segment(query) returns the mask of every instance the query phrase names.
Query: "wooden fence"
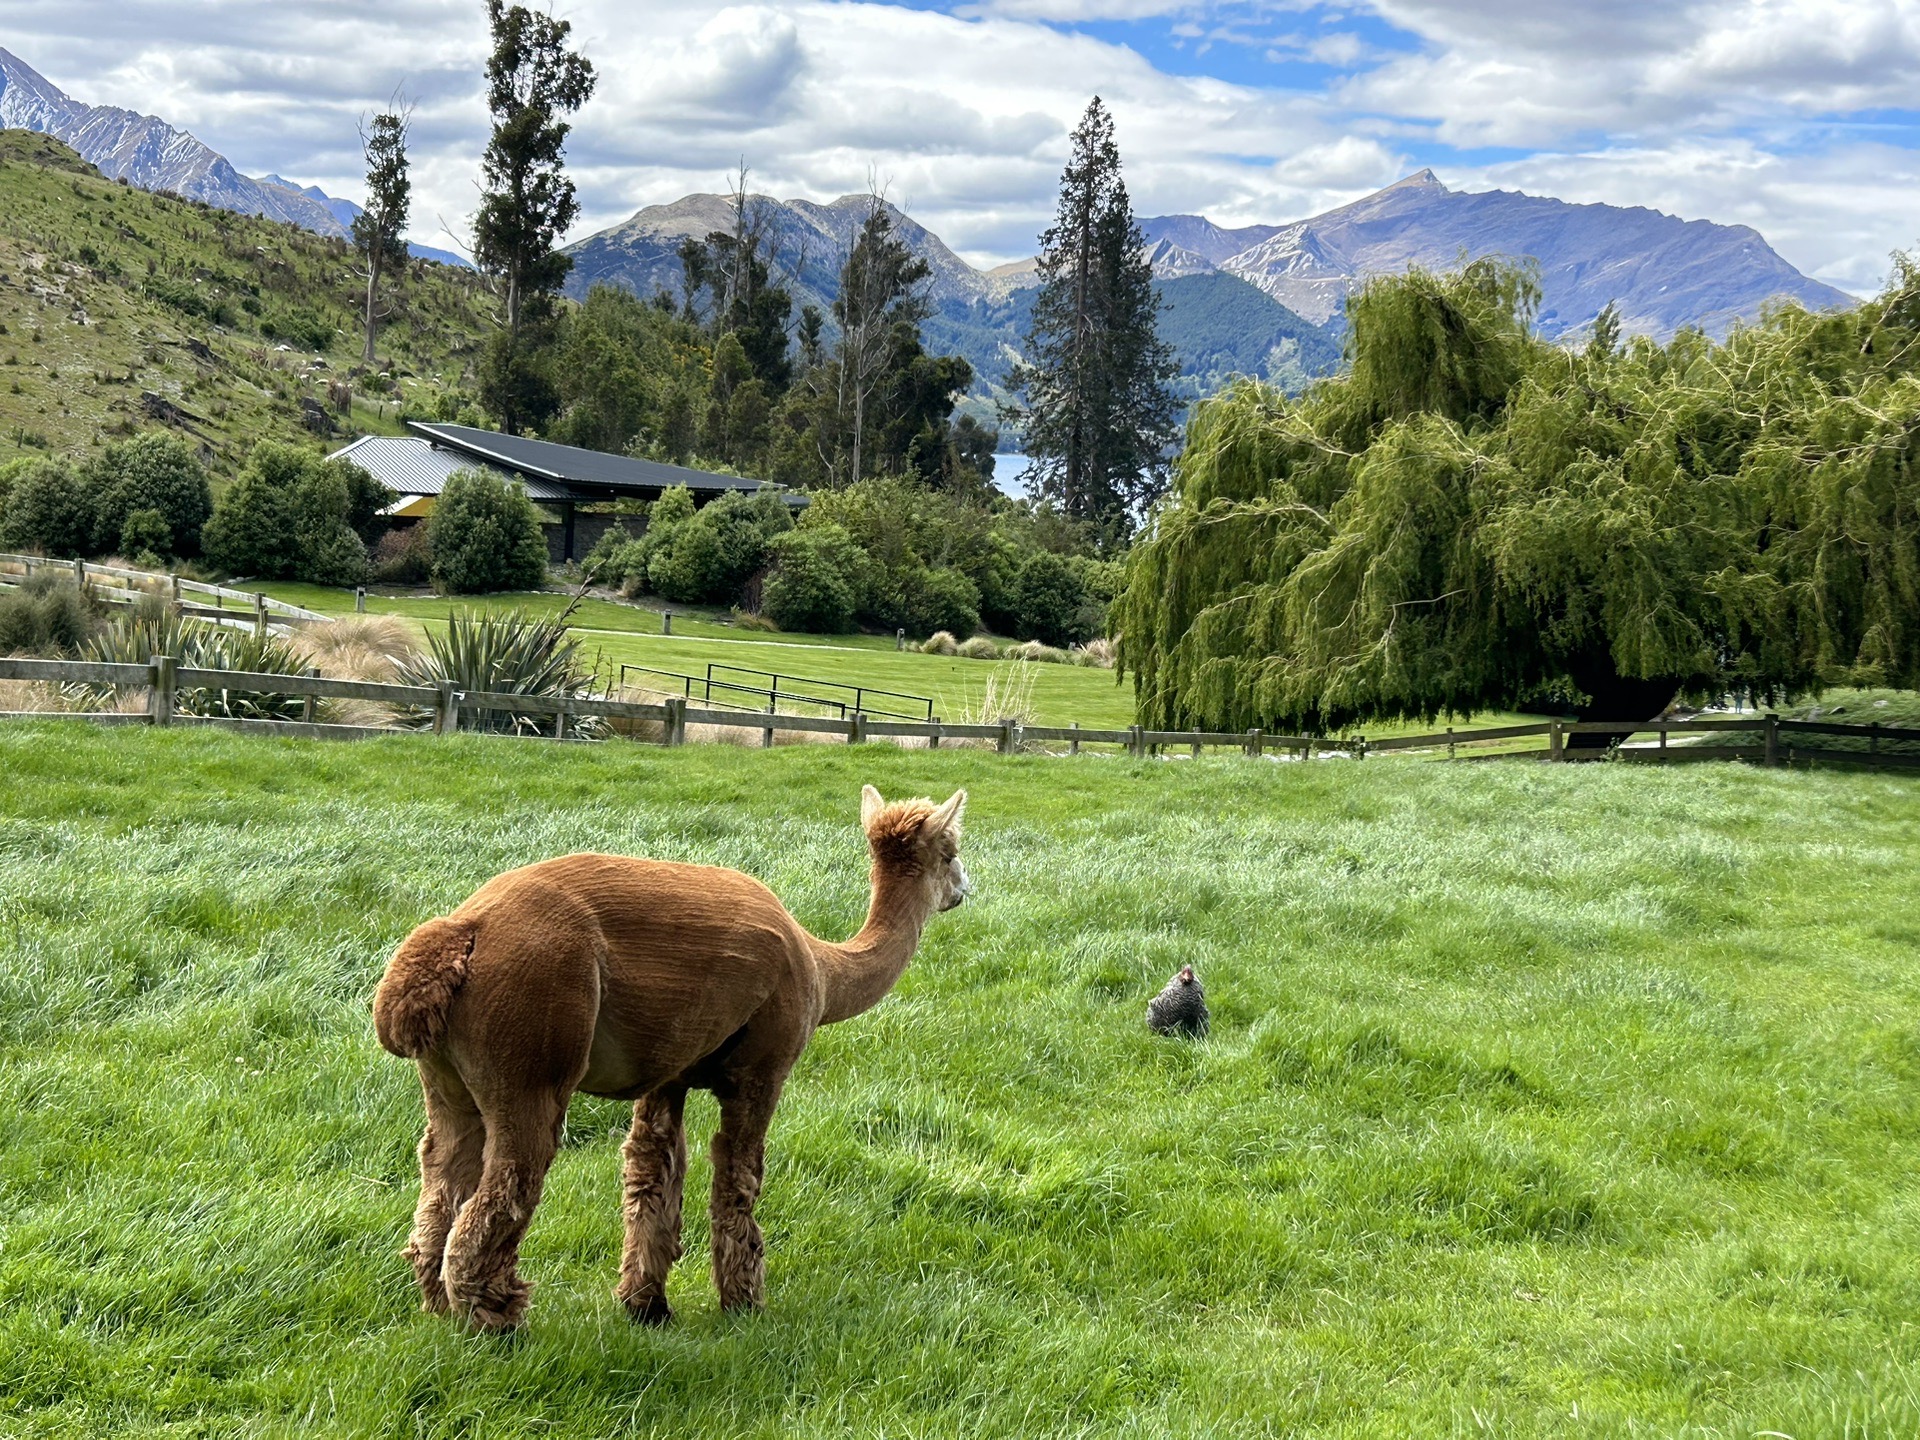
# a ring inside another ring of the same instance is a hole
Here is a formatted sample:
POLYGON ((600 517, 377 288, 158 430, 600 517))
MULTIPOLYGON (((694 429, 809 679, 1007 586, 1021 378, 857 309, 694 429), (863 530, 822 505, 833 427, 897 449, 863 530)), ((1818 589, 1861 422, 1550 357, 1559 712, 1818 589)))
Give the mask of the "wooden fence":
POLYGON ((654 704, 585 696, 559 697, 456 690, 450 683, 421 687, 289 674, 205 670, 180 666, 173 657, 155 657, 146 664, 0 658, 0 680, 145 691, 146 705, 140 712, 0 711, 0 719, 71 717, 111 724, 208 725, 244 731, 314 738, 351 738, 424 730, 444 736, 462 729, 463 717, 512 714, 527 733, 558 739, 576 738, 583 720, 657 723, 661 744, 686 744, 690 726, 742 730, 771 746, 777 733, 809 733, 853 743, 893 738, 920 739, 933 749, 951 741, 987 742, 1004 755, 1039 745, 1064 746, 1067 754, 1080 754, 1083 746, 1114 746, 1138 758, 1180 748, 1197 757, 1208 748, 1300 759, 1443 752, 1447 758, 1618 759, 1653 763, 1735 758, 1772 765, 1826 762, 1883 767, 1920 767, 1920 728, 1786 720, 1774 715, 1624 723, 1546 722, 1375 739, 1278 734, 1259 730, 1220 732, 1026 725, 1011 719, 983 725, 909 721, 855 713, 843 718, 693 707, 679 695, 654 704), (305 699, 303 720, 241 719, 180 713, 177 698, 182 689, 293 696, 305 699), (319 722, 314 716, 319 699, 369 700, 417 717, 414 725, 370 726, 319 722), (1573 736, 1604 736, 1619 748, 1569 751, 1573 736), (1708 743, 1669 744, 1673 736, 1702 738, 1708 743), (1514 748, 1514 741, 1543 740, 1542 747, 1514 748))
POLYGON ((83 560, 53 560, 41 556, 0 553, 0 585, 14 584, 43 572, 70 576, 109 605, 132 605, 146 593, 161 593, 186 616, 235 629, 283 632, 295 624, 329 621, 332 617, 275 599, 260 592, 249 592, 168 574, 83 560))

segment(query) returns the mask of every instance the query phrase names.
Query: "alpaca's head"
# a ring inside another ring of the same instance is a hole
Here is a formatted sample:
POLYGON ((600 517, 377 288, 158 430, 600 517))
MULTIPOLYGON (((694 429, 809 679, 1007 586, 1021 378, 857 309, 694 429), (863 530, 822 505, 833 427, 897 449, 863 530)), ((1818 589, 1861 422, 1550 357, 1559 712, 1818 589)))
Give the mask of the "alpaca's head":
POLYGON ((886 803, 874 786, 866 785, 862 792, 862 826, 869 840, 876 866, 893 878, 924 883, 933 909, 947 910, 960 905, 971 887, 958 853, 966 792, 960 789, 939 806, 926 798, 886 803))

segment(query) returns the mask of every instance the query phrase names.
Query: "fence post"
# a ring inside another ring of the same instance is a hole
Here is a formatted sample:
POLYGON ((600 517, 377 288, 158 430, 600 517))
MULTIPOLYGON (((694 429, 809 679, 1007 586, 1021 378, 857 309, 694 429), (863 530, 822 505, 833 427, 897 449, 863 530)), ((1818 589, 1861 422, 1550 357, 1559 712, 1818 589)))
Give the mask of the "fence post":
POLYGON ((1301 757, 1303 762, 1311 761, 1314 756, 1315 739, 1310 735, 1303 738, 1301 757))
POLYGON ((432 733, 437 736, 443 736, 454 732, 458 726, 458 713, 453 684, 450 680, 440 680, 435 686, 434 711, 432 733))
POLYGON ((1869 753, 1877 755, 1879 745, 1881 722, 1873 721, 1871 727, 1869 753))
POLYGON ((662 627, 661 634, 664 636, 671 636, 672 611, 662 611, 662 627))
POLYGON ((1191 743, 1191 758, 1201 758, 1202 750, 1202 742, 1196 738, 1191 743))
POLYGON ((1256 727, 1248 732, 1248 741, 1246 747, 1246 754, 1251 758, 1258 758, 1263 755, 1264 737, 1262 730, 1256 727))
POLYGON ((267 617, 266 596, 260 592, 254 592, 253 599, 255 618, 255 634, 263 637, 267 631, 267 617))
POLYGON ((1129 727, 1129 738, 1128 745, 1130 754, 1136 759, 1145 757, 1145 745, 1143 727, 1137 723, 1129 727))
MULTIPOLYGON (((557 712, 555 717, 554 738, 563 741, 566 737, 566 723, 569 713, 568 709, 564 708, 557 712)), ((563 700, 563 705, 571 703, 563 700)))
POLYGON ((863 712, 855 711, 849 722, 848 744, 855 744, 864 743, 867 739, 867 717, 863 712))
POLYGON ((928 749, 933 750, 940 748, 942 735, 941 722, 936 718, 929 721, 931 732, 928 738, 928 749))
MULTIPOLYGON (((769 724, 762 729, 763 748, 773 748, 775 743, 775 727, 769 724)), ((770 700, 767 713, 771 715, 775 713, 774 703, 770 700)))
POLYGON ((364 587, 355 587, 355 613, 365 613, 366 607, 366 591, 364 587))
POLYGON ((905 631, 904 628, 897 628, 896 633, 896 651, 904 651, 906 647, 905 631))
MULTIPOLYGON (((304 723, 313 723, 316 716, 317 697, 311 693, 303 697, 302 716, 304 723)), ((311 678, 317 678, 322 674, 319 666, 310 666, 306 673, 311 678)))
POLYGON ((1764 734, 1765 746, 1764 763, 1768 766, 1776 766, 1780 763, 1778 739, 1778 730, 1779 718, 1777 713, 1769 712, 1764 718, 1765 723, 1764 734))
POLYGON ((1661 720, 1658 732, 1658 749, 1663 752, 1668 749, 1669 722, 1661 720))
POLYGON ((1352 755, 1355 760, 1365 760, 1367 753, 1367 744, 1364 735, 1354 737, 1352 748, 1352 755))
POLYGON ((84 559, 76 557, 72 563, 74 576, 77 584, 84 590, 86 579, 86 568, 84 559))
POLYGON ((1556 720, 1549 722, 1549 739, 1548 756, 1550 761, 1558 762, 1564 760, 1562 722, 1556 720))
POLYGON ((1017 721, 1010 717, 1002 719, 1001 726, 1002 732, 998 748, 1000 754, 1010 755, 1016 752, 1018 740, 1018 728, 1017 721))
POLYGON ((1456 755, 1454 735, 1454 730, 1452 726, 1449 726, 1446 731, 1447 739, 1447 755, 1449 760, 1453 760, 1456 755))
POLYGON ((684 746, 686 734, 686 720, 685 715, 687 704, 685 697, 676 697, 670 696, 664 701, 668 712, 663 737, 663 743, 668 746, 684 746))
POLYGON ((171 604, 176 607, 181 603, 182 592, 181 578, 177 573, 169 576, 171 591, 171 604))
POLYGON ((1074 732, 1069 738, 1069 754, 1076 756, 1080 754, 1080 741, 1078 733, 1080 729, 1079 722, 1075 721, 1071 725, 1070 729, 1074 732))
POLYGON ((150 689, 149 706, 151 723, 160 726, 170 726, 175 706, 177 661, 173 657, 156 655, 150 658, 150 689))

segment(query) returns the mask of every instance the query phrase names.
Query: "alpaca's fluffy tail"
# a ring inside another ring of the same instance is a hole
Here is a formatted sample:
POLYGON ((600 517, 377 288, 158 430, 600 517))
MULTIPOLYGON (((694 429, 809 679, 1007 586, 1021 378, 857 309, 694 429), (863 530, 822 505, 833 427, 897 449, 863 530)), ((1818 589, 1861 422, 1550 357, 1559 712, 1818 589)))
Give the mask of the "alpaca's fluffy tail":
POLYGON ((401 945, 388 964, 375 996, 373 1012, 376 1032, 382 1047, 402 1058, 417 1058, 435 1048, 445 1033, 450 1004, 466 978, 475 935, 468 924, 437 917, 419 926, 401 945))

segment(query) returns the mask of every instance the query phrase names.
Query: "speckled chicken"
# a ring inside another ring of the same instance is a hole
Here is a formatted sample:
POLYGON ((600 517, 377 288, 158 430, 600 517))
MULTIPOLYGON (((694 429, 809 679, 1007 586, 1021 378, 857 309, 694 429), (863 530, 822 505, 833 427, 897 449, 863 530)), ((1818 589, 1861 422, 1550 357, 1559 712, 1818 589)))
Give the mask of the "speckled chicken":
POLYGON ((1203 1038, 1208 1034, 1209 1014, 1203 987, 1191 965, 1183 965, 1178 973, 1147 1005, 1147 1024, 1157 1034, 1203 1038))

